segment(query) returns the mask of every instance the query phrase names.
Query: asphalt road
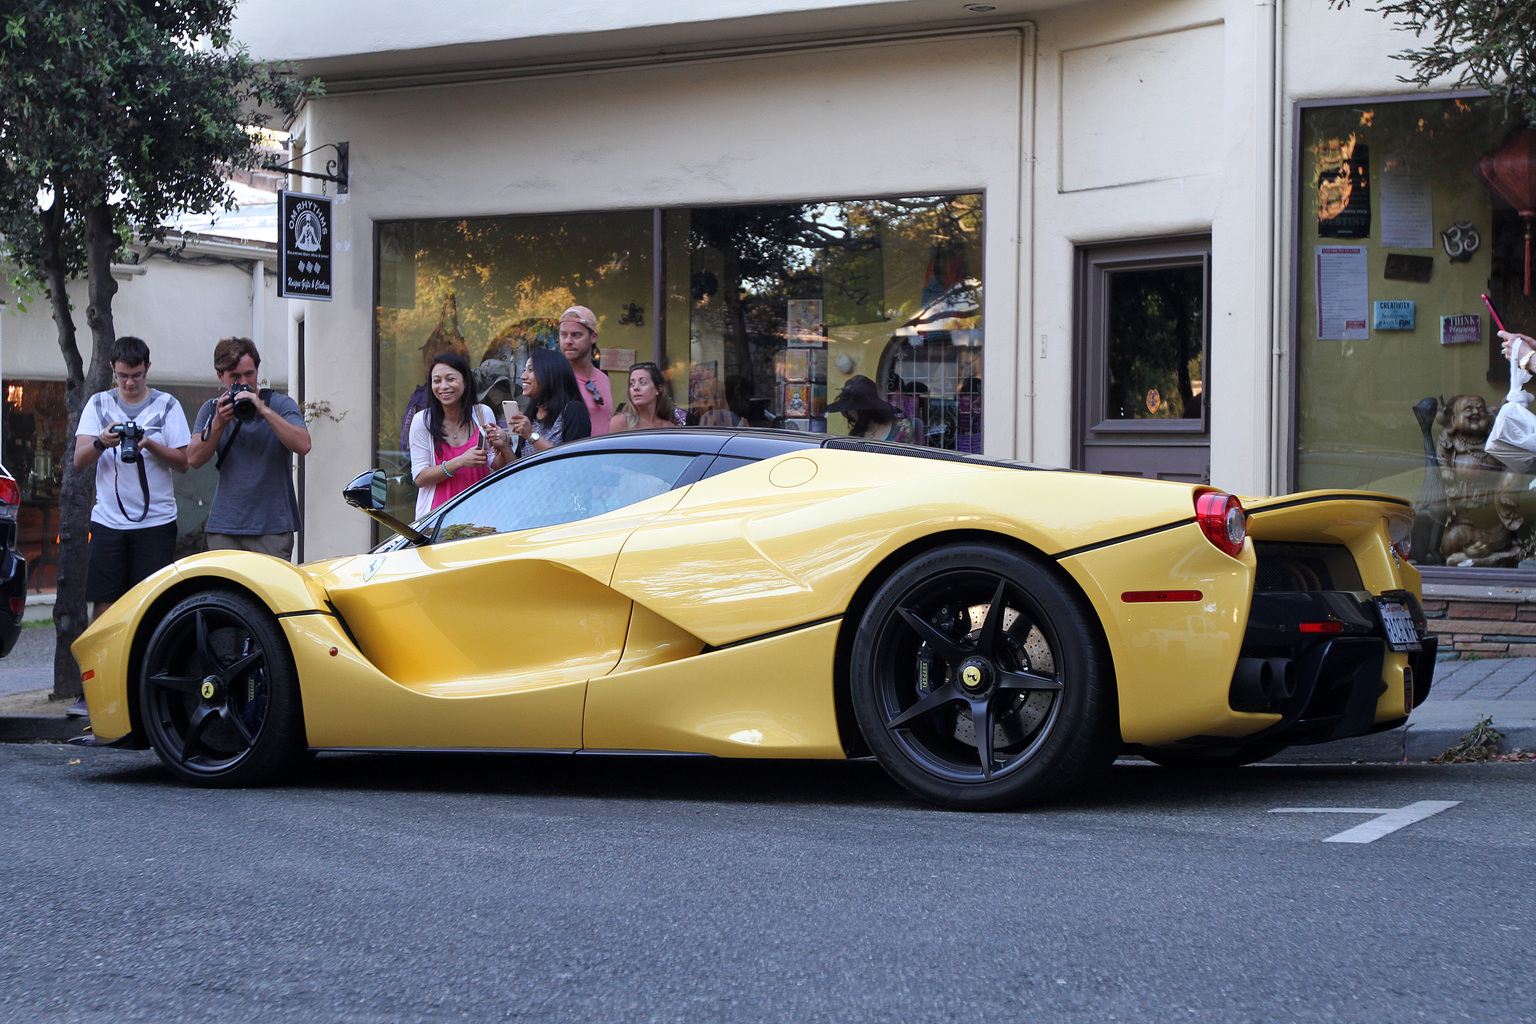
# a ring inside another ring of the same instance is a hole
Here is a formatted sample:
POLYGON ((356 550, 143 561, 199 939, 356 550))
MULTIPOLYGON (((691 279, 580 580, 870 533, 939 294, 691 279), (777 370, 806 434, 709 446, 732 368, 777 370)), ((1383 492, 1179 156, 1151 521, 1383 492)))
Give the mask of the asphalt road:
POLYGON ((256 791, 195 791, 172 783, 150 754, 51 746, 0 746, 0 1022, 763 1021, 1058 1021, 1363 1022, 1536 1021, 1536 765, 1255 766, 1221 780, 1120 765, 1092 792, 1030 812, 955 814, 914 804, 872 765, 456 756, 322 755, 294 786, 256 791), (1370 842, 1325 841, 1382 819, 1379 811, 1460 801, 1370 842), (1278 808, 1351 808, 1355 811, 1271 813, 1278 808))

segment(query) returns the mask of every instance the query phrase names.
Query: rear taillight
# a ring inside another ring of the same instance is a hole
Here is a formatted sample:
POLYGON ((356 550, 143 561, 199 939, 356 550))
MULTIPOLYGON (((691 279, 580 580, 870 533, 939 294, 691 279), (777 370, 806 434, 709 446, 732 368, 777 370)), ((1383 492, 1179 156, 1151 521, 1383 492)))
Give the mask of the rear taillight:
POLYGON ((19 486, 13 478, 0 477, 0 504, 17 505, 20 499, 19 486))
POLYGON ((1412 545, 1411 535, 1414 515, 1411 511, 1408 515, 1390 519, 1388 525, 1392 549, 1398 558, 1403 561, 1409 561, 1412 545))
POLYGON ((1195 501, 1196 521, 1208 540, 1219 549, 1230 556, 1237 557, 1242 551, 1246 537, 1246 513, 1237 497, 1228 493, 1212 491, 1199 494, 1195 501))

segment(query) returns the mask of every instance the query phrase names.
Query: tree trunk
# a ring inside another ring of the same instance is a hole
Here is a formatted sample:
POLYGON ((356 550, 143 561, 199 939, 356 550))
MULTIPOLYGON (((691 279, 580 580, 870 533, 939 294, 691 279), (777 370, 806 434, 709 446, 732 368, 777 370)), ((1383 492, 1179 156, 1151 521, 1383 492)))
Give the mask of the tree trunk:
MULTIPOLYGON (((111 385, 109 354, 114 338, 111 305, 117 286, 111 274, 112 258, 122 243, 113 227, 112 209, 104 202, 89 207, 86 214, 88 308, 87 321, 92 333, 92 352, 88 368, 82 366, 62 272, 55 274, 50 266, 49 289, 68 375, 65 397, 70 422, 77 424, 87 398, 111 385)), ((53 699, 72 699, 82 692, 81 674, 69 647, 90 622, 84 594, 91 509, 95 495, 94 467, 78 472, 73 465, 73 434, 66 448, 60 498, 59 569, 54 614, 56 633, 53 699)))
POLYGON ((727 245, 720 248, 723 257, 721 291, 726 313, 726 326, 721 381, 738 374, 752 378, 751 352, 745 319, 745 308, 741 293, 741 263, 739 255, 732 246, 727 245))

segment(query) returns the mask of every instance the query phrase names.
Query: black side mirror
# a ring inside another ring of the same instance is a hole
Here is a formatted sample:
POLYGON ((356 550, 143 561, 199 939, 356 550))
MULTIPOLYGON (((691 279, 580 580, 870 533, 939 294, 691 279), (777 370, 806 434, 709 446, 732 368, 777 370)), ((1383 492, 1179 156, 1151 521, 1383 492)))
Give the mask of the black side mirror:
POLYGON ((382 469, 375 469, 357 477, 343 489, 343 498, 350 505, 363 511, 371 517, 395 532, 403 535, 414 544, 429 544, 429 538, 409 525, 401 522, 386 512, 388 478, 382 469))
POLYGON ((387 491, 387 479, 382 469, 376 469, 359 476, 343 489, 343 498, 349 504, 364 511, 381 511, 385 506, 387 491))

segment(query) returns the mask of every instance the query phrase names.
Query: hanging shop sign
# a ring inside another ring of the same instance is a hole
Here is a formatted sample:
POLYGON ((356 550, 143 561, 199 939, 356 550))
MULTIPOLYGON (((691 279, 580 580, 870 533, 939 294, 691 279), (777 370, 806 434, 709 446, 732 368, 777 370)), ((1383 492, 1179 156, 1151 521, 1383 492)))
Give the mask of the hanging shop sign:
POLYGON ((327 196, 313 195, 284 190, 279 192, 279 213, 280 217, 278 295, 283 298, 297 298, 332 301, 332 199, 327 196))

